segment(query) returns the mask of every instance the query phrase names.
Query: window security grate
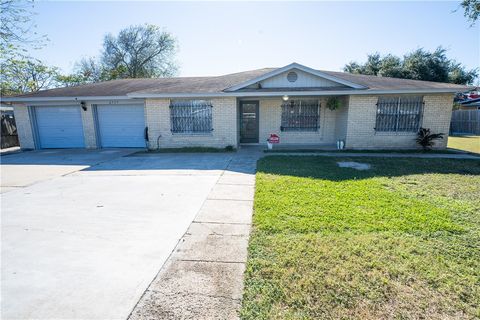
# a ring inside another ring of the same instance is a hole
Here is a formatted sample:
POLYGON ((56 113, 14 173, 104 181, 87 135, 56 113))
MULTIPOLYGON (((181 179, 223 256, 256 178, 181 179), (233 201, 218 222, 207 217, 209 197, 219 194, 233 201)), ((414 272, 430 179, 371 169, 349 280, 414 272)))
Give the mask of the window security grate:
POLYGON ((171 101, 170 107, 171 129, 172 133, 189 133, 193 134, 198 133, 209 133, 213 131, 212 122, 212 109, 213 107, 211 103, 203 100, 190 100, 188 101, 171 101))
POLYGON ((380 97, 377 104, 376 124, 375 129, 378 132, 416 132, 419 130, 423 111, 423 97, 419 96, 411 96, 409 97, 380 97))
POLYGON ((319 111, 320 105, 318 100, 309 99, 311 100, 296 99, 298 100, 292 100, 285 102, 282 106, 281 127, 281 131, 317 131, 319 127, 319 111))

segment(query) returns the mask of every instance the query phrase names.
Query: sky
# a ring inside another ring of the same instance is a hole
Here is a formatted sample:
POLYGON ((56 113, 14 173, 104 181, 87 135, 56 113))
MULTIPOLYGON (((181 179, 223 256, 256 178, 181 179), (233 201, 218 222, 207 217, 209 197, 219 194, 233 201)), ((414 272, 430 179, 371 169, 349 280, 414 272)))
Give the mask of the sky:
POLYGON ((70 72, 76 62, 83 57, 99 56, 105 34, 110 33, 115 34, 128 25, 148 23, 158 25, 173 35, 178 41, 177 59, 180 76, 201 76, 218 75, 266 67, 278 67, 297 62, 316 69, 338 71, 349 61, 364 61, 368 53, 394 54, 400 56, 418 48, 433 50, 440 45, 448 49, 447 55, 470 68, 480 67, 480 22, 473 28, 463 15, 458 2, 418 2, 414 1, 364 2, 185 2, 88 1, 74 2, 46 1, 35 3, 37 31, 48 36, 50 40, 47 46, 40 50, 33 51, 32 55, 51 65, 59 67, 65 72, 70 72))

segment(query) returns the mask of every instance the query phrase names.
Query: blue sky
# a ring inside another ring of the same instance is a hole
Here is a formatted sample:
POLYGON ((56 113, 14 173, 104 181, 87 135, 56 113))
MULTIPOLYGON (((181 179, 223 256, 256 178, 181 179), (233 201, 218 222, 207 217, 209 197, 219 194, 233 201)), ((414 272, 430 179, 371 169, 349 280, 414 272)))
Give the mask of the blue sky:
POLYGON ((448 56, 457 60, 470 68, 480 67, 480 22, 472 28, 463 16, 462 10, 451 12, 458 8, 459 2, 406 2, 175 2, 86 2, 51 2, 36 2, 38 32, 47 34, 50 40, 47 47, 32 53, 37 57, 68 72, 81 57, 99 55, 103 37, 107 33, 116 33, 127 25, 149 23, 163 27, 177 38, 179 46, 176 58, 179 64, 181 76, 216 75, 265 67, 280 67, 295 61, 317 69, 332 70, 341 70, 345 63, 353 60, 364 61, 368 53, 377 51, 383 54, 390 53, 400 55, 420 47, 432 50, 441 45, 448 49, 448 56))

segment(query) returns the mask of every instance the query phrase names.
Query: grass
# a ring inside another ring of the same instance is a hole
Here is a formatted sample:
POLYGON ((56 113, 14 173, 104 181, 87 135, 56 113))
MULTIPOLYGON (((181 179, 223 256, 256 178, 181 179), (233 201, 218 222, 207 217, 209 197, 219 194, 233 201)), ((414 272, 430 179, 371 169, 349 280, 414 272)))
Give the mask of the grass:
POLYGON ((469 152, 480 154, 480 136, 450 136, 448 142, 448 148, 464 151, 469 152))
POLYGON ((236 149, 232 147, 221 148, 207 147, 184 147, 180 148, 162 148, 153 150, 143 151, 138 152, 135 154, 141 154, 162 153, 213 153, 228 152, 232 152, 236 151, 236 149))
POLYGON ((250 241, 241 318, 246 319, 472 319, 480 317, 480 179, 480 161, 472 160, 389 158, 364 158, 360 159, 312 157, 271 156, 259 160, 256 185, 254 223, 250 241), (338 167, 336 161, 362 161, 372 165, 372 169, 365 171, 338 167))

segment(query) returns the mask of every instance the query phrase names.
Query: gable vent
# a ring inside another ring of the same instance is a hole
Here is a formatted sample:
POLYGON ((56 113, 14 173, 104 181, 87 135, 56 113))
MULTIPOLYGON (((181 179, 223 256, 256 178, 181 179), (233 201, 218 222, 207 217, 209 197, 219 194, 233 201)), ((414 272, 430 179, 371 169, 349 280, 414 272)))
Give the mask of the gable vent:
POLYGON ((294 82, 298 79, 298 76, 296 72, 292 71, 290 71, 287 75, 287 79, 288 81, 293 83, 294 82))

